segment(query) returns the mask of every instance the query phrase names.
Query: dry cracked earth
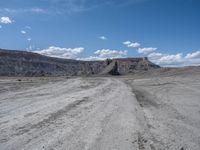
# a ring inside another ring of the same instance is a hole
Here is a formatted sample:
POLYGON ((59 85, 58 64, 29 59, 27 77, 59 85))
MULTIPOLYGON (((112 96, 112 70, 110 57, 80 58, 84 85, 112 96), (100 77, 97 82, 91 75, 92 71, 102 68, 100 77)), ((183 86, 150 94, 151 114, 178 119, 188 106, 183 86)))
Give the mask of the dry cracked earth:
POLYGON ((0 150, 200 150, 200 80, 199 76, 189 77, 182 77, 176 76, 136 79, 130 76, 122 77, 110 77, 64 78, 0 78, 0 150))

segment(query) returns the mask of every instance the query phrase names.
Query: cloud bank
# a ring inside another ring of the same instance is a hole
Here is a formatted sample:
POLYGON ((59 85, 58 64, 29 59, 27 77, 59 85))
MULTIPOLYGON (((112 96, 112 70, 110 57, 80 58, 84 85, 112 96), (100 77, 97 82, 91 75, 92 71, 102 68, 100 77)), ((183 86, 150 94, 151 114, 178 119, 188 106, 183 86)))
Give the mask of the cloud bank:
POLYGON ((200 59, 200 51, 197 51, 193 53, 188 53, 186 56, 187 59, 200 59))
POLYGON ((123 50, 116 50, 104 49, 100 49, 102 50, 97 50, 94 54, 98 55, 98 57, 103 58, 110 58, 125 57, 126 56, 128 51, 126 50, 121 51, 123 50))
POLYGON ((185 66, 196 65, 200 65, 200 51, 196 51, 196 52, 186 54, 186 55, 181 54, 183 53, 171 54, 155 53, 155 52, 148 55, 149 59, 153 62, 159 65, 164 66, 172 67, 185 66))
POLYGON ((79 58, 79 60, 93 61, 94 60, 104 60, 108 58, 122 58, 127 56, 128 52, 127 50, 120 50, 104 49, 100 49, 102 50, 98 50, 94 52, 94 56, 91 56, 83 58, 79 58))
POLYGON ((84 50, 84 48, 83 47, 73 48, 64 48, 52 46, 49 47, 49 48, 41 50, 35 51, 34 52, 44 55, 52 57, 62 58, 69 59, 76 58, 78 54, 82 53, 84 50))
MULTIPOLYGON (((170 67, 176 67, 196 65, 200 65, 200 50, 190 53, 185 54, 185 55, 182 53, 173 54, 169 54, 157 52, 157 48, 150 47, 146 47, 144 48, 138 48, 136 51, 140 54, 145 55, 143 56, 148 56, 149 60, 156 64, 161 65, 159 66, 170 67)), ((127 45, 132 43, 129 41, 127 41, 123 43, 123 44, 127 45)))

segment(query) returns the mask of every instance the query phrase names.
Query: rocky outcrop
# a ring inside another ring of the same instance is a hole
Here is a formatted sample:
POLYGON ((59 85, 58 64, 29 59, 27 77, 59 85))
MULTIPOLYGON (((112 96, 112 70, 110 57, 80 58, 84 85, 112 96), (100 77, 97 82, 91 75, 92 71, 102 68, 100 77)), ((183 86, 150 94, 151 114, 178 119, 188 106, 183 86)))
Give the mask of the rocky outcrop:
POLYGON ((115 75, 133 73, 136 71, 154 69, 160 67, 152 63, 148 59, 142 58, 130 58, 112 59, 108 59, 104 61, 83 61, 68 59, 63 59, 44 56, 36 53, 28 52, 24 51, 4 50, 0 49, 0 76, 72 76, 83 75, 102 74, 100 75, 107 74, 115 75))
POLYGON ((106 74, 117 75, 121 74, 121 75, 133 73, 146 70, 150 70, 159 68, 161 67, 157 65, 148 60, 148 58, 144 57, 146 58, 124 58, 112 59, 114 60, 108 59, 106 60, 107 64, 107 66, 106 68, 102 70, 101 74, 106 74))
POLYGON ((118 65, 116 61, 114 60, 108 59, 106 62, 107 66, 98 74, 103 75, 107 74, 114 75, 119 75, 118 69, 118 65))

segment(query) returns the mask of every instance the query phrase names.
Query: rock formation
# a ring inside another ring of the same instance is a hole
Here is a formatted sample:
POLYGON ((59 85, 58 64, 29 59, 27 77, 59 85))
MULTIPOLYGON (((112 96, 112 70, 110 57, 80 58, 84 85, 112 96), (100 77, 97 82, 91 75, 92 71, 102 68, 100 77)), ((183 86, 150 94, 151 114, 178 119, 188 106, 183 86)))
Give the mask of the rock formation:
POLYGON ((108 59, 104 61, 82 61, 69 59, 65 59, 49 57, 45 56, 35 53, 23 51, 5 50, 0 49, 0 76, 72 76, 83 75, 102 74, 100 75, 107 74, 115 75, 133 73, 136 71, 154 69, 160 67, 152 63, 146 58, 126 58, 112 59, 108 59))
POLYGON ((104 68, 100 74, 108 74, 106 73, 113 75, 117 75, 122 74, 120 75, 126 74, 133 73, 144 70, 150 70, 160 68, 160 66, 156 65, 148 60, 148 58, 144 57, 146 58, 121 58, 110 60, 112 59, 107 59, 107 64, 106 68, 104 68))

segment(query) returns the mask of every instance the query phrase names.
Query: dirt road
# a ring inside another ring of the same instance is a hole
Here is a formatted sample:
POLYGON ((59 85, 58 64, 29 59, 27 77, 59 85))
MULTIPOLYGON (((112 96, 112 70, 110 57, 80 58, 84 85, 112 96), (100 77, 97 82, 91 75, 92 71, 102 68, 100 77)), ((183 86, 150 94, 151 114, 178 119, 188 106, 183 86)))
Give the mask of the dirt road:
MULTIPOLYGON (((193 150, 199 150, 200 146, 199 130, 200 128, 200 118, 196 116, 196 111, 200 111, 197 91, 193 91, 192 95, 196 96, 193 100, 195 110, 188 117, 195 115, 190 119, 188 124, 175 121, 183 119, 181 117, 188 114, 183 112, 176 116, 176 108, 171 109, 170 97, 165 101, 160 101, 152 98, 151 94, 157 97, 155 89, 151 92, 144 92, 150 89, 142 89, 141 85, 146 83, 153 84, 155 81, 136 80, 125 78, 120 79, 116 78, 106 78, 96 77, 94 78, 85 78, 63 79, 53 82, 30 82, 24 81, 0 80, 0 149, 4 150, 58 150, 144 150, 171 149, 184 150, 188 149, 193 150), (172 121, 174 121, 174 126, 170 126, 172 121), (177 127, 182 127, 173 133, 177 127), (187 128, 186 133, 180 133, 185 131, 187 128), (145 95, 147 99, 144 100, 145 95)), ((165 84, 156 80, 157 84, 165 84)), ((185 110, 188 106, 183 109, 180 106, 180 110, 185 110)), ((160 89, 165 91, 166 88, 160 89)))
POLYGON ((167 150, 200 150, 200 91, 199 93, 200 85, 200 80, 199 75, 194 76, 190 73, 187 77, 177 76, 163 77, 159 77, 143 79, 134 80, 130 78, 126 78, 126 83, 132 87, 134 93, 136 94, 137 100, 141 107, 140 108, 144 113, 145 121, 148 126, 148 130, 150 134, 150 139, 152 140, 154 148, 152 149, 167 150))

